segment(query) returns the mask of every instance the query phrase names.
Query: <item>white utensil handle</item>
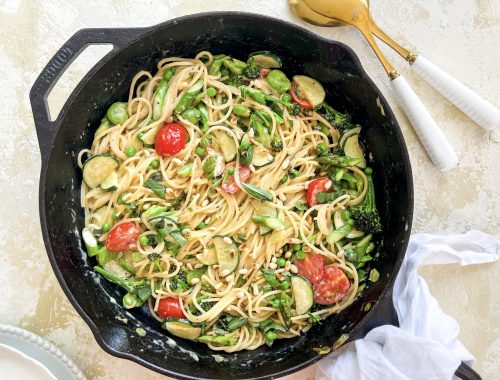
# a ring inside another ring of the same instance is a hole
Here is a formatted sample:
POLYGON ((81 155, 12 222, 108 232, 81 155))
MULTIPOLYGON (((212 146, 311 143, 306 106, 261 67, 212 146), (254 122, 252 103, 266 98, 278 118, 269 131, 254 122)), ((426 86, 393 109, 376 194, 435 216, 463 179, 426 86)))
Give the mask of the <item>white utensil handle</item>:
POLYGON ((418 56, 411 66, 417 74, 427 81, 431 85, 451 102, 454 104, 485 130, 490 130, 500 125, 500 110, 466 86, 457 80, 437 66, 422 56, 418 56))
POLYGON ((425 149, 433 162, 438 169, 442 171, 446 171, 451 169, 457 165, 458 159, 452 147, 423 104, 417 96, 404 77, 400 76, 391 81, 392 88, 425 149))

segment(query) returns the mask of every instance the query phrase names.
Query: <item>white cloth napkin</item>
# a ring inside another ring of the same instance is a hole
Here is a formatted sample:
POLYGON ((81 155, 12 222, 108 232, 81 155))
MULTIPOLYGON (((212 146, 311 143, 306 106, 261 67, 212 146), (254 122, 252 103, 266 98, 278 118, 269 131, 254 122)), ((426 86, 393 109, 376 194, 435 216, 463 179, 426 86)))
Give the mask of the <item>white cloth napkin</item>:
POLYGON ((352 342, 318 362, 315 380, 441 380, 452 379, 455 371, 462 361, 472 364, 474 357, 458 340, 459 327, 457 321, 444 313, 430 292, 424 279, 417 274, 418 265, 457 263, 463 266, 497 261, 500 255, 500 241, 489 235, 476 231, 472 231, 462 235, 439 236, 428 234, 418 234, 411 237, 407 252, 394 286, 393 300, 400 324, 399 328, 387 325, 376 328, 367 334, 365 338, 352 342))

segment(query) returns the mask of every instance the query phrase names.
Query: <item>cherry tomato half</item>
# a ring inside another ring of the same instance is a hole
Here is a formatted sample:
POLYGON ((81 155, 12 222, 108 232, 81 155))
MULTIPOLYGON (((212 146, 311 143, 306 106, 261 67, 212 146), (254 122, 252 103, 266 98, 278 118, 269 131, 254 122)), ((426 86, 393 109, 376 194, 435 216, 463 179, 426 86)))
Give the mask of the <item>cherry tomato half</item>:
POLYGON ((293 81, 289 92, 291 96, 293 101, 301 106, 301 108, 306 109, 311 109, 313 108, 310 103, 306 100, 302 99, 302 98, 299 93, 298 95, 299 90, 298 85, 294 82, 293 81))
POLYGON ((314 288, 314 301, 319 304, 328 305, 339 301, 346 295, 350 285, 349 280, 342 270, 336 267, 326 268, 325 267, 322 279, 314 288))
POLYGON ((319 254, 308 253, 304 259, 295 259, 294 263, 297 267, 298 273, 307 279, 311 284, 314 287, 320 282, 323 275, 324 270, 323 255, 319 254))
POLYGON ((179 299, 172 297, 160 299, 158 308, 157 313, 160 318, 165 319, 170 317, 177 318, 186 318, 179 303, 179 299))
POLYGON ((187 132, 185 128, 182 124, 178 123, 166 123, 159 131, 156 136, 155 143, 155 150, 159 156, 174 156, 180 152, 186 144, 187 138, 187 132))
MULTIPOLYGON (((226 182, 221 185, 222 189, 226 192, 232 194, 236 193, 239 189, 235 182, 234 175, 228 177, 226 182)), ((246 166, 239 166, 239 178, 240 182, 245 182, 249 177, 251 173, 250 167, 246 166)), ((225 166, 224 173, 229 167, 233 167, 235 166, 235 162, 234 161, 229 163, 225 166)))
POLYGON ((317 194, 321 192, 327 191, 330 190, 326 188, 326 185, 331 181, 328 177, 323 177, 312 181, 308 186, 307 193, 307 198, 308 202, 311 207, 317 204, 318 204, 317 198, 317 194))
POLYGON ((136 224, 132 222, 126 222, 118 225, 113 228, 110 232, 107 238, 106 243, 106 249, 110 252, 127 252, 132 251, 136 249, 137 240, 139 237, 140 231, 136 224))

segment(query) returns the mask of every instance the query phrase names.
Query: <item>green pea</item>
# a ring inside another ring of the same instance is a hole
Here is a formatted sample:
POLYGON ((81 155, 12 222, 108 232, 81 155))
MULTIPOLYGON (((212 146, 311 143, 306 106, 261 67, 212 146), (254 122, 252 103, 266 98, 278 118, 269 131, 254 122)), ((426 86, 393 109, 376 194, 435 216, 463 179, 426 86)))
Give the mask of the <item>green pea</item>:
POLYGON ((235 172, 235 168, 233 167, 229 167, 228 169, 228 173, 231 177, 232 174, 233 176, 235 172))
POLYGON ((286 264, 286 259, 285 259, 281 257, 282 258, 278 258, 276 262, 276 264, 280 267, 284 267, 286 264))
POLYGON ((233 113, 238 116, 245 117, 249 117, 251 113, 250 109, 246 106, 239 104, 237 104, 233 106, 233 113))
POLYGON ((353 226, 355 222, 354 221, 352 218, 350 218, 346 220, 345 223, 350 226, 353 226))
POLYGON ((198 146, 197 148, 196 146, 195 152, 199 157, 203 158, 203 157, 205 153, 205 149, 202 147, 198 146))
POLYGON ((141 141, 142 141, 142 139, 144 135, 144 133, 142 132, 140 132, 136 134, 136 138, 141 141))
POLYGON ((164 79, 168 81, 173 77, 176 71, 176 67, 171 67, 166 70, 165 71, 163 75, 164 79))
POLYGON ((300 250, 301 249, 301 245, 300 244, 296 244, 293 246, 293 250, 296 251, 300 250))
POLYGON ((273 340, 277 339, 277 334, 273 331, 268 331, 266 334, 266 339, 269 341, 275 341, 273 340))
POLYGON ((181 116, 192 124, 197 125, 201 117, 200 111, 196 108, 192 107, 188 107, 185 111, 182 112, 181 116))
POLYGON ((107 232, 110 230, 110 224, 106 223, 104 223, 101 227, 102 232, 106 233, 107 232))
POLYGON ((156 159, 152 161, 151 162, 149 166, 153 169, 157 169, 159 167, 160 163, 158 159, 156 159))
POLYGON ((112 219, 114 220, 118 219, 118 214, 115 212, 113 212, 111 216, 112 219))
POLYGON ((298 250, 295 255, 296 255, 297 260, 298 259, 304 259, 306 257, 306 253, 304 251, 300 250, 298 250))
POLYGON ((369 167, 367 167, 364 169, 364 173, 367 175, 371 175, 373 173, 373 169, 369 167))
POLYGON ((217 94, 217 90, 213 87, 208 87, 207 89, 207 93, 209 97, 215 97, 217 94))
POLYGON ((142 236, 139 238, 139 242, 143 245, 145 245, 149 243, 149 238, 146 236, 142 236))
POLYGON ((127 103, 121 102, 116 102, 111 105, 107 111, 106 115, 108 119, 111 123, 115 125, 122 124, 128 119, 127 107, 127 103))
POLYGON ((301 171, 295 170, 291 170, 289 174, 292 179, 295 178, 299 177, 301 173, 299 172, 301 171))
POLYGON ((197 229, 201 230, 207 227, 207 224, 206 223, 202 221, 202 222, 199 223, 197 227, 197 229))
POLYGON ((125 153, 128 157, 132 157, 137 153, 137 149, 134 147, 131 146, 126 148, 125 153))
POLYGON ((284 175, 280 180, 280 184, 283 184, 287 182, 289 178, 288 175, 284 175))
POLYGON ((204 173, 208 175, 212 175, 214 173, 217 162, 217 157, 215 156, 209 156, 203 165, 203 169, 204 173))
POLYGON ((292 98, 290 94, 288 93, 284 93, 281 97, 282 100, 286 102, 291 102, 292 98))
POLYGON ((291 87, 291 82, 281 70, 272 70, 268 73, 267 78, 267 80, 270 86, 274 89, 281 93, 287 92, 291 87))
POLYGON ((275 308, 280 308, 281 304, 281 303, 280 299, 275 298, 272 302, 272 307, 275 308))
POLYGON ((321 143, 317 145, 317 152, 319 153, 323 153, 327 151, 327 145, 325 143, 321 143))

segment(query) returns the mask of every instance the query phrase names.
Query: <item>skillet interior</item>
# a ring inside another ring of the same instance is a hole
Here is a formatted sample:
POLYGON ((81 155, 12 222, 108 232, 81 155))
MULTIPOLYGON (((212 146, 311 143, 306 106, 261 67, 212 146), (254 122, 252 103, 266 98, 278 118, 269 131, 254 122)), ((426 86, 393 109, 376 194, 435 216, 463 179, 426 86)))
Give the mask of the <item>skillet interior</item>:
POLYGON ((133 360, 162 373, 181 378, 256 378, 282 376, 305 366, 320 358, 312 348, 331 345, 343 333, 360 337, 372 326, 386 322, 389 317, 380 311, 390 298, 390 290, 405 251, 411 227, 413 196, 411 173, 406 149, 396 120, 385 100, 365 73, 353 52, 343 44, 324 40, 303 29, 281 21, 256 15, 224 12, 190 16, 170 21, 145 30, 145 34, 124 48, 109 54, 83 79, 63 109, 60 117, 61 123, 52 148, 43 166, 40 187, 40 214, 47 251, 55 272, 68 298, 92 329, 98 343, 111 354, 133 360), (251 51, 270 50, 282 57, 285 71, 289 76, 303 73, 321 80, 327 90, 329 102, 342 111, 352 114, 354 121, 363 126, 362 140, 373 156, 378 205, 385 228, 383 247, 375 264, 381 275, 378 282, 369 286, 361 297, 345 311, 313 327, 307 334, 296 339, 276 341, 273 347, 231 354, 219 354, 227 360, 218 364, 213 357, 214 353, 204 345, 181 339, 170 339, 146 310, 124 311, 119 304, 123 293, 118 287, 94 275, 92 269, 96 261, 88 258, 82 246, 79 233, 84 225, 84 215, 79 203, 81 172, 76 163, 77 152, 91 144, 94 132, 109 105, 119 99, 126 101, 131 77, 140 70, 154 70, 156 62, 164 56, 177 55, 191 57, 201 50, 228 54, 244 59, 251 51), (140 325, 148 331, 146 337, 139 337, 134 330, 140 325), (362 305, 379 301, 368 313, 362 311, 362 305), (377 104, 377 97, 385 112, 385 117, 377 104), (116 316, 129 319, 127 324, 116 316), (109 301, 113 297, 118 304, 109 301))

